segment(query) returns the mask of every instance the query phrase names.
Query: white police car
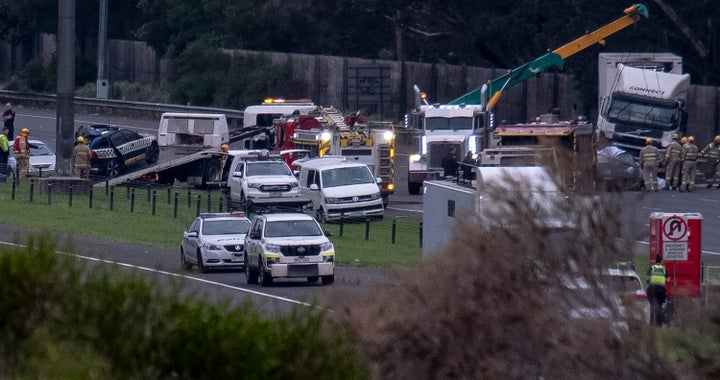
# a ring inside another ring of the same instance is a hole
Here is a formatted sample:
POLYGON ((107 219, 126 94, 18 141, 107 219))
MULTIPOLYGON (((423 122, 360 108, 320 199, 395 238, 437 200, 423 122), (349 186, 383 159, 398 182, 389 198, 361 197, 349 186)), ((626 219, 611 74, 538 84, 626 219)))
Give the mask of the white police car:
POLYGON ((183 269, 190 270, 194 264, 204 273, 211 268, 244 268, 245 237, 250 227, 250 222, 243 212, 233 212, 231 213, 202 213, 194 219, 188 229, 184 232, 180 248, 180 258, 183 269))

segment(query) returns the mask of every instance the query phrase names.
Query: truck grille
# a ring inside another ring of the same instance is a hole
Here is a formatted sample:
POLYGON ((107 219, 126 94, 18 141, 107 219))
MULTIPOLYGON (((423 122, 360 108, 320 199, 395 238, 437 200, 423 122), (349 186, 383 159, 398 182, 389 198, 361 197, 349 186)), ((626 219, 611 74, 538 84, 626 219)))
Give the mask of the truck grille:
POLYGON ((285 256, 314 256, 320 253, 320 245, 306 245, 304 246, 281 246, 281 253, 285 256))
POLYGON ((262 185, 260 188, 261 191, 266 192, 285 192, 290 191, 291 188, 290 185, 284 184, 281 184, 277 185, 262 185))

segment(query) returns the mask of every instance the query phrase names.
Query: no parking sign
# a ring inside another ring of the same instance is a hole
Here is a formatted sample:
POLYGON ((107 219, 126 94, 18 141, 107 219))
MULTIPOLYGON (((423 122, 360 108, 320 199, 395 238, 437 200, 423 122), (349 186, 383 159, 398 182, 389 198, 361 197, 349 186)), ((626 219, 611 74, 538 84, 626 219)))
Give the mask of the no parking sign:
POLYGON ((649 261, 651 265, 655 263, 655 257, 659 255, 663 259, 663 263, 669 276, 666 286, 668 294, 695 297, 699 297, 700 293, 701 273, 701 228, 702 216, 698 213, 667 213, 655 212, 650 215, 650 250, 649 261))

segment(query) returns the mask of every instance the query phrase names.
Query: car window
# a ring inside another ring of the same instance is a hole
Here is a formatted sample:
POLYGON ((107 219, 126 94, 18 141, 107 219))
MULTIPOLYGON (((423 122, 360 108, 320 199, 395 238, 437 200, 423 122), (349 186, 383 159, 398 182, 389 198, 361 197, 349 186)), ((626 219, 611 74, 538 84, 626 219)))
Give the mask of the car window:
POLYGON ((111 146, 109 141, 107 137, 99 137, 92 141, 91 148, 95 149, 99 149, 110 148, 111 146))
POLYGON ((281 237, 304 236, 318 236, 323 235, 323 233, 317 224, 311 220, 300 220, 296 221, 282 221, 268 222, 265 231, 265 237, 281 237))
POLYGON ((263 223, 261 219, 256 219, 253 224, 252 227, 252 233, 254 233, 258 234, 258 237, 261 234, 262 230, 263 223))
POLYGON ((324 170, 321 175, 322 177, 322 182, 324 187, 334 187, 367 183, 376 183, 367 167, 359 166, 361 167, 347 167, 334 169, 324 170))
POLYGON ((286 163, 279 161, 267 161, 263 162, 248 162, 246 165, 246 176, 273 175, 282 175, 291 176, 292 174, 286 163))
POLYGON ((39 143, 35 143, 31 145, 30 155, 33 156, 49 156, 54 155, 54 153, 47 145, 39 143))
POLYGON ((250 227, 250 222, 243 219, 224 219, 220 220, 206 220, 202 228, 203 235, 216 235, 239 234, 246 234, 250 227))
POLYGON ((197 218, 196 220, 194 220, 188 229, 189 232, 196 232, 198 231, 198 227, 199 221, 197 218))

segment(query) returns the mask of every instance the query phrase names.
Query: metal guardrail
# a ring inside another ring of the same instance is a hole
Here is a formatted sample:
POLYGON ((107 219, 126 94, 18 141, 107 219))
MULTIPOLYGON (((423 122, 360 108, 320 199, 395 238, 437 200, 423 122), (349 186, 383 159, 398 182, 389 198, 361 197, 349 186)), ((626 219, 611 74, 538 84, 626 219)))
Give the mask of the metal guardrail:
MULTIPOLYGON (((216 108, 171 104, 138 102, 118 100, 74 97, 75 110, 79 112, 111 114, 112 115, 142 117, 159 120, 162 113, 167 112, 210 113, 225 113, 230 127, 240 127, 243 123, 243 111, 232 109, 216 108)), ((12 91, 0 90, 0 98, 3 103, 8 102, 36 107, 56 107, 57 98, 55 94, 24 93, 12 91)))

